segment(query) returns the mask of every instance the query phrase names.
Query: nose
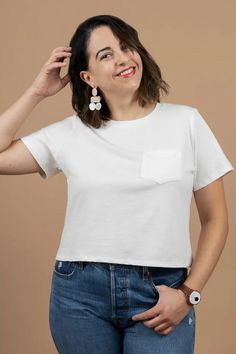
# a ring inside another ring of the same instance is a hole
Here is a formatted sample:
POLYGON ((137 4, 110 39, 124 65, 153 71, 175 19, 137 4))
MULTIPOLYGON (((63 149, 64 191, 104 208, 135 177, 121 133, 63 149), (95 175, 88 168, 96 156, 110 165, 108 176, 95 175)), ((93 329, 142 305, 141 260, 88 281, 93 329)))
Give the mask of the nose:
POLYGON ((129 59, 129 54, 125 53, 121 50, 119 50, 116 54, 116 61, 117 65, 126 65, 126 64, 129 59))

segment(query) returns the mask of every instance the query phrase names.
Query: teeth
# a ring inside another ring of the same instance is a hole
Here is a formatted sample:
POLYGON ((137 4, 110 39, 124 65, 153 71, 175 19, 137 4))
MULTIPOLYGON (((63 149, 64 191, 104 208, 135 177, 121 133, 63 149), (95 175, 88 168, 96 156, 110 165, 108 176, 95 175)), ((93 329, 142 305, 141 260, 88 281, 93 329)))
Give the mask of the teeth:
POLYGON ((131 73, 134 69, 133 67, 129 69, 120 73, 119 76, 124 75, 131 73))

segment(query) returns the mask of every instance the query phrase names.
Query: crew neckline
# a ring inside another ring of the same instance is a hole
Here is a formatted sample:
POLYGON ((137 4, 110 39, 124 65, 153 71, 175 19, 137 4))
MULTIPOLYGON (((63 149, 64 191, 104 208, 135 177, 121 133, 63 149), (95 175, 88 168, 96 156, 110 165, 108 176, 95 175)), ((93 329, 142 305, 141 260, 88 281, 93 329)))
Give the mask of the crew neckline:
POLYGON ((107 123, 110 125, 124 126, 125 125, 134 125, 145 122, 151 119, 156 112, 159 111, 160 106, 161 104, 160 102, 156 102, 156 104, 153 110, 146 115, 142 117, 134 119, 124 120, 118 120, 110 119, 107 123))

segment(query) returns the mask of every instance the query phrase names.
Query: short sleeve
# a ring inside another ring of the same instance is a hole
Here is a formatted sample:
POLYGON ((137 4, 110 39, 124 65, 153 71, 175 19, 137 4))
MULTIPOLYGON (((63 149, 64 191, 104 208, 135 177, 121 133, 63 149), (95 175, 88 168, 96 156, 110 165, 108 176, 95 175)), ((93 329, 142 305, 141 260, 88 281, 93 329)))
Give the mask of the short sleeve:
POLYGON ((56 158, 57 152, 55 148, 52 143, 53 142, 52 129, 49 129, 54 126, 50 124, 50 126, 42 128, 28 135, 24 136, 20 138, 29 150, 44 172, 42 175, 40 172, 40 176, 44 179, 46 179, 52 176, 61 172, 61 169, 56 158))
POLYGON ((224 175, 235 169, 225 154, 214 134, 202 116, 196 108, 193 108, 194 111, 192 124, 194 152, 194 161, 195 169, 194 174, 193 191, 196 191, 214 181, 224 175))

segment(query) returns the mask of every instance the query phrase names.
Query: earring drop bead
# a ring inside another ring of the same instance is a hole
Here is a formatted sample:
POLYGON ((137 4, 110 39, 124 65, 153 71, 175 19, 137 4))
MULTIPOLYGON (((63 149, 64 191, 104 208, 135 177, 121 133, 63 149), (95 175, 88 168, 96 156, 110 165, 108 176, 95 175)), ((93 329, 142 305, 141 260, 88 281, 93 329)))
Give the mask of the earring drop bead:
POLYGON ((96 109, 99 110, 100 110, 102 106, 100 102, 99 102, 97 103, 96 104, 96 109))
POLYGON ((97 96, 97 89, 94 87, 92 90, 92 95, 94 95, 90 97, 90 100, 89 109, 93 111, 93 110, 97 109, 95 110, 100 110, 102 106, 101 102, 100 104, 101 96, 97 96))
POLYGON ((92 96, 91 98, 91 102, 100 102, 100 96, 92 96))
POLYGON ((94 87, 92 90, 92 95, 95 96, 97 95, 97 89, 94 87))
POLYGON ((93 111, 94 109, 95 111, 96 106, 97 105, 93 102, 92 101, 89 105, 89 109, 93 111))

